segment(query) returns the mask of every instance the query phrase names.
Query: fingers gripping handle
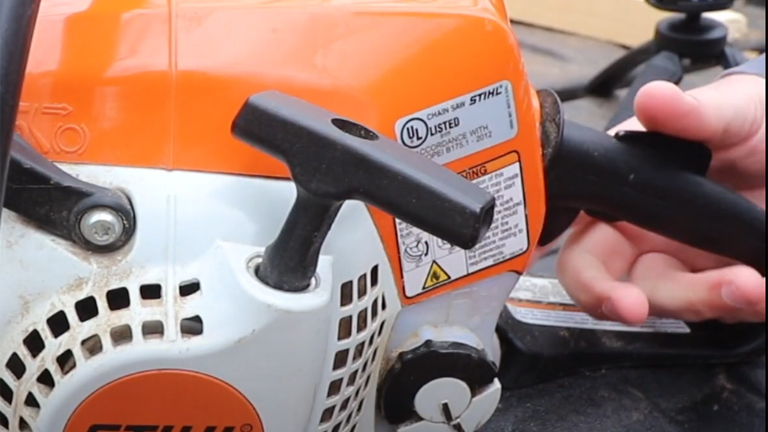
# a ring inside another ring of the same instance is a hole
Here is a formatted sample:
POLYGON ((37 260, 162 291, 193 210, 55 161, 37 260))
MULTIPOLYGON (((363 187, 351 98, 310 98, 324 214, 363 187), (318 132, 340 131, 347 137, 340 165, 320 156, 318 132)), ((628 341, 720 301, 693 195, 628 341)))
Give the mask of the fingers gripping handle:
POLYGON ((453 172, 415 153, 367 128, 296 98, 274 91, 255 94, 244 104, 232 125, 233 135, 248 144, 284 162, 288 167, 297 188, 296 201, 280 233, 266 251, 258 271, 259 278, 274 288, 289 291, 302 291, 308 287, 315 272, 321 247, 343 202, 347 200, 358 200, 371 205, 431 234, 464 249, 471 249, 485 236, 493 220, 495 201, 492 195, 453 172))
POLYGON ((547 167, 550 201, 560 206, 585 210, 594 217, 611 222, 624 221, 693 247, 749 265, 764 275, 766 264, 766 221, 765 210, 741 196, 705 178, 712 154, 702 145, 673 139, 662 135, 639 132, 624 133, 613 138, 601 132, 573 123, 566 123, 563 140, 547 167))

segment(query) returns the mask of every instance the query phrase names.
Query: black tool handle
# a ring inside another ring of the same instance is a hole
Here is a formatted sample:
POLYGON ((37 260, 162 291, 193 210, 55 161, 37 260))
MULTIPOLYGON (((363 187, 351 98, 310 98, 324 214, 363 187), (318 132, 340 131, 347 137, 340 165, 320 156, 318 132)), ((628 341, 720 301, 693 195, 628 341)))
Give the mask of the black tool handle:
POLYGON ((35 28, 41 0, 1 0, 0 5, 0 217, 2 212, 6 186, 10 154, 17 115, 33 34, 35 28))
POLYGON ((550 199, 562 207, 582 209, 597 217, 610 221, 625 221, 684 244, 746 264, 765 274, 766 260, 766 211, 747 199, 705 177, 711 155, 703 145, 673 139, 655 134, 636 132, 621 134, 616 139, 598 131, 574 123, 566 122, 563 141, 547 167, 550 199))
POLYGON ((680 57, 672 52, 666 52, 664 51, 657 54, 649 60, 647 64, 643 67, 633 81, 627 93, 622 99, 618 108, 613 117, 609 121, 606 129, 609 130, 619 125, 623 122, 635 116, 635 102, 637 95, 643 87, 649 83, 656 81, 666 81, 676 84, 680 84, 684 76, 684 72, 680 57))
POLYGON ((738 67, 750 61, 747 56, 738 48, 734 46, 729 45, 725 48, 721 62, 721 66, 726 70, 738 67))
POLYGON ((361 125, 294 97, 273 90, 251 96, 238 113, 232 125, 233 136, 284 162, 289 168, 298 191, 296 202, 278 237, 267 249, 258 271, 259 277, 271 287, 288 291, 302 291, 308 287, 315 272, 320 249, 342 203, 347 200, 358 200, 369 204, 435 236, 464 249, 470 249, 481 241, 494 219, 495 198, 485 190, 446 168, 361 125))

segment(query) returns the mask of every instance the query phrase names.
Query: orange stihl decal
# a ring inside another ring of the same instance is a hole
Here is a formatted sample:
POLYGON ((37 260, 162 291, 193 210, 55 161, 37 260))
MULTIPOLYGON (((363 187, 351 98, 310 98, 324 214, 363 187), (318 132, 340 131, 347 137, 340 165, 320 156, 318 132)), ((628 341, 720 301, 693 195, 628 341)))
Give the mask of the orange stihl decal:
POLYGON ((103 425, 94 425, 89 428, 87 432, 248 432, 253 430, 247 426, 242 427, 228 426, 224 427, 210 426, 203 428, 197 428, 190 426, 158 425, 130 425, 107 424, 103 425))
POLYGON ((264 432, 262 422, 257 412, 247 399, 231 386, 212 377, 191 372, 165 370, 142 373, 126 377, 105 386, 89 397, 76 411, 63 432, 264 432))

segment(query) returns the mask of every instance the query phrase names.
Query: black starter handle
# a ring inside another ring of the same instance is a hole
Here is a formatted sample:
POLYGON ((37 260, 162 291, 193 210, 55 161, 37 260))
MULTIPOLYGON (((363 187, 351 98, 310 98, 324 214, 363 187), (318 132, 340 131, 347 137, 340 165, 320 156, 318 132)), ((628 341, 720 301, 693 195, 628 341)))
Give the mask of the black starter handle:
POLYGON ((711 161, 711 152, 703 145, 648 132, 624 132, 613 138, 602 132, 574 123, 566 122, 562 141, 547 162, 548 201, 557 207, 583 210, 593 217, 609 222, 624 221, 685 244, 751 266, 765 276, 766 264, 766 211, 747 199, 705 177, 711 161))
POLYGON ((470 249, 480 242, 489 229, 494 217, 495 199, 490 193, 448 169, 363 126, 299 99, 276 91, 267 91, 251 96, 238 113, 232 125, 233 136, 283 162, 288 166, 297 189, 296 201, 276 239, 267 248, 257 271, 260 279, 272 288, 292 292, 303 291, 309 287, 314 276, 321 247, 344 201, 358 200, 378 208, 403 221, 461 248, 470 249))

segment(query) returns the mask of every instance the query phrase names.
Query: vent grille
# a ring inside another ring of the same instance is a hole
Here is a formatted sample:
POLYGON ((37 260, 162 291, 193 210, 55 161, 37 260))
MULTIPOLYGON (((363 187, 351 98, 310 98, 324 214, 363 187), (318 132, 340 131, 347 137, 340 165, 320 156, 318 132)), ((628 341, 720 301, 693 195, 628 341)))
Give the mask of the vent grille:
POLYGON ((336 335, 337 347, 331 367, 330 383, 327 388, 324 410, 319 421, 319 432, 358 432, 358 423, 371 382, 382 343, 382 337, 386 325, 384 313, 387 309, 386 298, 379 285, 379 266, 374 266, 369 272, 360 276, 355 280, 346 281, 340 286, 339 302, 340 312, 336 335))
MULTIPOLYGON (((133 291, 123 286, 106 291, 103 296, 88 296, 77 300, 71 308, 56 310, 44 321, 42 326, 30 330, 23 339, 21 347, 4 359, 0 371, 0 432, 36 432, 34 424, 46 399, 50 397, 58 384, 74 372, 78 367, 108 351, 122 348, 141 341, 147 342, 166 340, 168 324, 164 315, 166 298, 171 296, 161 284, 146 284, 133 291), (149 310, 154 318, 136 322, 133 312, 137 309, 149 310), (66 335, 83 335, 76 345, 59 343, 66 335), (109 326, 99 325, 88 327, 100 330, 92 334, 85 333, 84 325, 109 322, 109 326), (45 358, 55 360, 47 365, 45 358), (129 312, 125 314, 118 314, 123 311, 129 312)), ((181 317, 175 325, 183 340, 203 335, 204 323, 200 316, 181 317)), ((180 283, 175 297, 182 299, 202 295, 201 283, 197 280, 180 283)))

